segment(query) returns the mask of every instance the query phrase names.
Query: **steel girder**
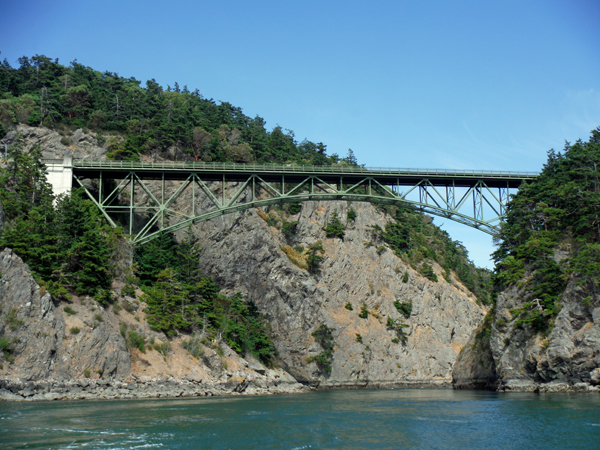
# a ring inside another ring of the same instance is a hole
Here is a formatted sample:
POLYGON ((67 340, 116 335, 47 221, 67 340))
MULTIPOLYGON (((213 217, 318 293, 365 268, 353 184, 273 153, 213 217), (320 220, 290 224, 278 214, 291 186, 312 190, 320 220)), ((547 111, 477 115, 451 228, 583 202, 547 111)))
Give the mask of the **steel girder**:
POLYGON ((115 215, 125 215, 129 234, 133 236, 133 241, 141 244, 149 241, 166 231, 171 232, 226 214, 269 205, 284 203, 331 200, 361 201, 379 204, 404 206, 409 205, 427 213, 449 219, 461 223, 492 235, 497 233, 505 212, 505 207, 511 187, 507 181, 506 187, 489 187, 485 180, 473 179, 470 186, 465 186, 463 179, 459 187, 453 182, 435 180, 425 177, 415 183, 407 184, 406 180, 387 178, 383 180, 367 175, 353 176, 350 184, 345 184, 343 175, 334 178, 316 175, 278 174, 276 181, 257 174, 224 173, 217 178, 197 172, 191 172, 177 179, 178 186, 166 185, 169 180, 163 171, 161 178, 156 176, 151 180, 143 178, 135 169, 119 174, 120 179, 114 181, 114 174, 100 169, 96 174, 98 181, 98 192, 95 196, 86 186, 80 174, 75 173, 74 178, 100 210, 111 226, 116 227, 115 215), (136 226, 136 217, 141 224, 136 226))

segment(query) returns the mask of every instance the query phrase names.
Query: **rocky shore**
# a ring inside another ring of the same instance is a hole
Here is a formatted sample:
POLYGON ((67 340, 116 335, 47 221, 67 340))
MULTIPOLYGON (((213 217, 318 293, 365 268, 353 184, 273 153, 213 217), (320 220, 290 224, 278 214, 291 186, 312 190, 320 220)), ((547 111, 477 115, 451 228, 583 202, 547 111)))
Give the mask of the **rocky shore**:
POLYGON ((59 400, 160 398, 218 396, 227 395, 255 395, 294 394, 307 392, 312 389, 299 383, 283 371, 279 370, 270 370, 266 377, 250 379, 238 376, 232 376, 225 381, 209 382, 201 380, 186 380, 170 378, 164 379, 145 377, 132 377, 126 381, 108 380, 89 380, 85 379, 62 381, 52 380, 30 381, 22 381, 18 379, 0 379, 0 401, 36 401, 59 400))

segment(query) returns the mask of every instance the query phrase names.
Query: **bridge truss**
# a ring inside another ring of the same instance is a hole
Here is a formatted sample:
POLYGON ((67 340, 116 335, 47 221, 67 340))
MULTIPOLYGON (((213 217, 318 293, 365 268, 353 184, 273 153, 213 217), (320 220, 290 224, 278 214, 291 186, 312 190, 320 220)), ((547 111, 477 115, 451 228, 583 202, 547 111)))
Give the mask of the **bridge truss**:
POLYGON ((103 162, 78 160, 73 162, 73 178, 85 191, 113 227, 118 226, 116 219, 120 215, 135 243, 145 243, 164 231, 175 231, 196 223, 227 214, 275 204, 326 200, 359 201, 398 206, 409 205, 424 212, 459 222, 492 235, 497 233, 510 194, 523 182, 533 179, 538 173, 479 171, 463 171, 322 166, 283 166, 271 165, 167 162, 159 163, 111 161, 103 162))

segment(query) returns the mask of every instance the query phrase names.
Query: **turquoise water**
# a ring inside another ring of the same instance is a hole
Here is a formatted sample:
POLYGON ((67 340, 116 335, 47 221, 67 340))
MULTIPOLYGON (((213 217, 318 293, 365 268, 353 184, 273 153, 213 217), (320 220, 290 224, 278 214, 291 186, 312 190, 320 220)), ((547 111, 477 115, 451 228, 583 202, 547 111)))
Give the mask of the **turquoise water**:
POLYGON ((247 397, 23 403, 0 403, 0 448, 44 448, 127 449, 131 448, 206 449, 320 449, 600 449, 600 394, 504 394, 474 391, 455 391, 448 389, 404 389, 318 392, 303 395, 247 397))

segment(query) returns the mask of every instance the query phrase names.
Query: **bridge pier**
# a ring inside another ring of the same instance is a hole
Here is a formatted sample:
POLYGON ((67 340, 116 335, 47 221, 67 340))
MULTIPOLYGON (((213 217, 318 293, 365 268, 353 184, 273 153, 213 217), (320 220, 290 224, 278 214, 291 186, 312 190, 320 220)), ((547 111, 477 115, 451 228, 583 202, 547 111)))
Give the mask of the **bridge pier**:
POLYGON ((73 175, 73 161, 72 156, 65 156, 62 162, 59 160, 44 160, 47 168, 47 181, 51 184, 53 193, 56 196, 63 194, 68 194, 72 191, 73 175))

